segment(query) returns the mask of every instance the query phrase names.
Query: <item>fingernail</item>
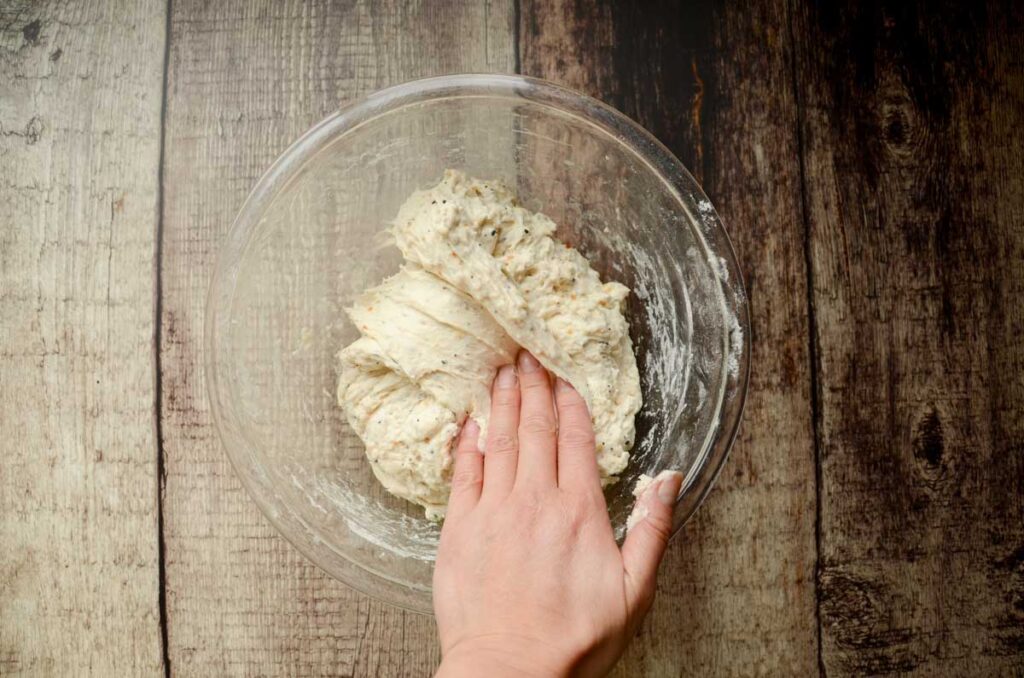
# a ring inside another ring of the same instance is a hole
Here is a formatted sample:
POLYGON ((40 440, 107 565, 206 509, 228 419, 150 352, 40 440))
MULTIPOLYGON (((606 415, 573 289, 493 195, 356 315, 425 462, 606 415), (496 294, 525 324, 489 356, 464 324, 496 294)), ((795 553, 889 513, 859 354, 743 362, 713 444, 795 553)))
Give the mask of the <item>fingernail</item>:
POLYGON ((518 361, 520 370, 524 373, 532 373, 540 368, 540 364, 532 354, 529 351, 523 350, 519 354, 518 361))
POLYGON ((515 387, 517 383, 517 379, 515 369, 512 365, 504 365, 498 372, 496 379, 496 383, 498 388, 506 389, 515 387))
POLYGON ((677 472, 666 474, 660 482, 658 487, 657 494, 658 500, 665 505, 672 505, 676 502, 683 478, 681 473, 677 472))
POLYGON ((574 390, 570 383, 566 381, 560 377, 557 377, 555 384, 555 389, 557 393, 568 393, 574 390))
POLYGON ((470 439, 476 438, 479 436, 480 430, 479 426, 473 419, 469 418, 464 423, 461 435, 463 438, 470 439))

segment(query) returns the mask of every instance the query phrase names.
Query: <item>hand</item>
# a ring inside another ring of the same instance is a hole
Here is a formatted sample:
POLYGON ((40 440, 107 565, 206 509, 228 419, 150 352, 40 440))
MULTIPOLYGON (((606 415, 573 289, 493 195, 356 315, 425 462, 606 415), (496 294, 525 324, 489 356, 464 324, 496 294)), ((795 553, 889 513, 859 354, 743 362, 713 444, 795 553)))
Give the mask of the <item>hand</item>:
POLYGON ((443 660, 437 676, 555 676, 604 674, 614 665, 654 599, 656 572, 670 535, 672 510, 681 484, 680 474, 665 475, 640 497, 642 520, 631 529, 620 552, 615 542, 599 480, 592 423, 585 402, 569 384, 558 378, 553 388, 548 373, 525 350, 518 357, 518 375, 511 365, 502 368, 495 379, 489 430, 483 455, 478 448, 479 426, 468 420, 457 442, 450 500, 439 546, 434 577, 434 600, 443 660))

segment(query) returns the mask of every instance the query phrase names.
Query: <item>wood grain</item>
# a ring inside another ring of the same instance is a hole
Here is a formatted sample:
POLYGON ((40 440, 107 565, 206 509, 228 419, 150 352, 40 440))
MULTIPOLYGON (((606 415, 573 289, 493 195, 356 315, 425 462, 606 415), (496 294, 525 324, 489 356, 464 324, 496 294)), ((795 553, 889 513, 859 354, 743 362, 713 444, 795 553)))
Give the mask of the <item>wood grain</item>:
POLYGON ((0 264, 0 568, 0 675, 97 676, 155 674, 162 672, 158 569, 156 451, 154 428, 154 265, 165 10, 161 4, 128 1, 119 3, 4 3, 0 8, 0 264))
POLYGON ((202 324, 209 277, 219 245, 248 190, 282 150, 310 126, 355 96, 401 81, 448 72, 512 70, 513 56, 512 4, 468 1, 451 3, 361 2, 173 2, 166 136, 162 361, 164 454, 167 474, 164 498, 166 534, 170 665, 175 675, 428 675, 439 660, 433 619, 371 601, 328 577, 279 537, 241 487, 229 465, 212 424, 202 371, 202 324))
POLYGON ((607 101, 639 121, 670 147, 701 181, 734 239, 749 291, 753 328, 753 372, 741 434, 716 488, 690 524, 674 539, 660 573, 658 598, 654 610, 617 669, 616 675, 809 675, 817 670, 817 627, 815 619, 815 478, 803 223, 789 15, 783 2, 727 3, 593 3, 564 1, 522 3, 520 31, 523 73, 552 79, 607 101))
POLYGON ((1024 671, 1024 415, 1024 125, 1024 12, 1008 3, 695 3, 487 2, 172 2, 162 215, 157 212, 166 3, 120 2, 5 2, 0 9, 0 349, 0 675, 428 675, 439 660, 433 620, 373 602, 327 577, 279 537, 236 481, 212 425, 202 373, 202 321, 209 276, 222 238, 251 185, 287 144, 340 103, 387 84, 441 72, 522 70, 588 91, 636 118, 676 152, 705 186, 736 243, 750 293, 754 368, 741 437, 709 501, 673 543, 659 579, 659 601, 615 675, 808 675, 812 674, 1021 675, 1024 671), (162 661, 154 360, 157 219, 162 216, 160 371, 168 667, 162 661), (820 506, 815 517, 815 444, 820 458, 820 506))
POLYGON ((821 474, 821 607, 823 668, 830 674, 1021 675, 1024 671, 1024 383, 1024 311, 1019 300, 1024 288, 1024 87, 1020 56, 1024 51, 1024 11, 1005 3, 877 3, 870 5, 802 6, 794 26, 799 42, 797 73, 801 103, 819 379, 821 474))

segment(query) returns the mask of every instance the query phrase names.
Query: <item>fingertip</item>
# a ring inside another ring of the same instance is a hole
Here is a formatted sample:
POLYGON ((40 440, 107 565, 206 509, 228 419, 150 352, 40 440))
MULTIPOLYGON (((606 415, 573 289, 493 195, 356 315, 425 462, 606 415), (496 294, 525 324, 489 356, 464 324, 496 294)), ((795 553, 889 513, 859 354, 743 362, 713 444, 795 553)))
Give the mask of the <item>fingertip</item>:
POLYGON ((600 493, 600 481, 595 452, 595 434, 591 417, 586 403, 573 386, 563 378, 557 377, 554 384, 555 398, 555 408, 559 419, 558 440, 558 468, 559 486, 580 491, 600 493))
POLYGON ((478 423, 471 418, 467 418, 460 433, 459 442, 460 447, 471 445, 473 450, 478 450, 478 441, 481 429, 478 423))
POLYGON ((463 425, 456 441, 455 450, 458 453, 476 452, 477 453, 481 452, 479 444, 480 428, 478 424, 472 418, 467 418, 463 425))
POLYGON ((580 404, 586 405, 582 397, 572 384, 560 377, 556 377, 554 387, 554 394, 557 407, 569 407, 580 404))
POLYGON ((555 382, 555 391, 556 395, 566 396, 571 395, 576 392, 570 383, 561 377, 556 377, 555 382))
POLYGON ((658 483, 656 496, 660 504, 667 507, 672 507, 676 503, 683 480, 683 475, 677 471, 670 471, 668 472, 663 472, 658 483))
POLYGON ((529 351, 521 350, 517 359, 518 372, 521 384, 521 409, 518 431, 521 446, 519 454, 516 484, 536 487, 555 486, 557 482, 557 437, 558 423, 552 397, 550 375, 529 351))
POLYGON ((671 533, 672 517, 683 479, 682 474, 676 471, 662 471, 654 479, 649 486, 638 495, 628 525, 629 530, 643 522, 649 522, 656 533, 660 536, 664 536, 666 542, 671 533))
POLYGON ((481 443, 481 449, 486 449, 486 457, 484 463, 484 493, 499 496, 506 495, 511 489, 515 481, 518 459, 517 431, 520 419, 521 396, 518 377, 514 365, 509 364, 501 367, 495 377, 491 396, 490 415, 487 426, 487 439, 481 443))
POLYGON ((632 584, 632 599, 638 608, 643 608, 650 603, 656 583, 657 570, 666 550, 668 542, 672 535, 673 512, 683 480, 682 474, 675 471, 663 471, 639 496, 628 524, 627 535, 622 548, 624 564, 632 584))
POLYGON ((517 387, 517 374, 514 366, 510 364, 501 367, 497 373, 494 382, 494 390, 510 390, 517 387))
POLYGON ((459 435, 456 446, 451 481, 451 491, 448 508, 448 516, 458 516, 473 506, 479 498, 483 479, 483 457, 478 446, 480 427, 473 419, 467 418, 459 435))
POLYGON ((520 372, 527 374, 531 374, 538 371, 541 367, 539 362, 527 349, 523 349, 518 353, 517 362, 520 372))

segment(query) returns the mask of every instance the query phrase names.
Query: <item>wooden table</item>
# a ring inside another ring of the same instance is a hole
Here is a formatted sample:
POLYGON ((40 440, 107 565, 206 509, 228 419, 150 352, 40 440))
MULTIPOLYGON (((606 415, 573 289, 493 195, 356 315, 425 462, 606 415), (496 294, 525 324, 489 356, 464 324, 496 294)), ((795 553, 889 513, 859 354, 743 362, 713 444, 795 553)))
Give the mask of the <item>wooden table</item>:
POLYGON ((389 84, 432 74, 473 71, 517 72, 549 78, 606 100, 654 131, 698 177, 728 225, 745 273, 753 320, 753 375, 740 438, 713 494, 669 549, 654 610, 615 675, 1022 675, 1024 669, 1024 229, 1024 12, 1018 2, 819 3, 773 0, 635 4, 518 0, 434 2, 296 1, 0 2, 0 532, 0 675, 428 675, 439 659, 433 620, 375 602, 328 578, 278 536, 238 484, 213 429, 201 366, 204 300, 218 246, 249 188, 287 144, 340 104, 389 84))

